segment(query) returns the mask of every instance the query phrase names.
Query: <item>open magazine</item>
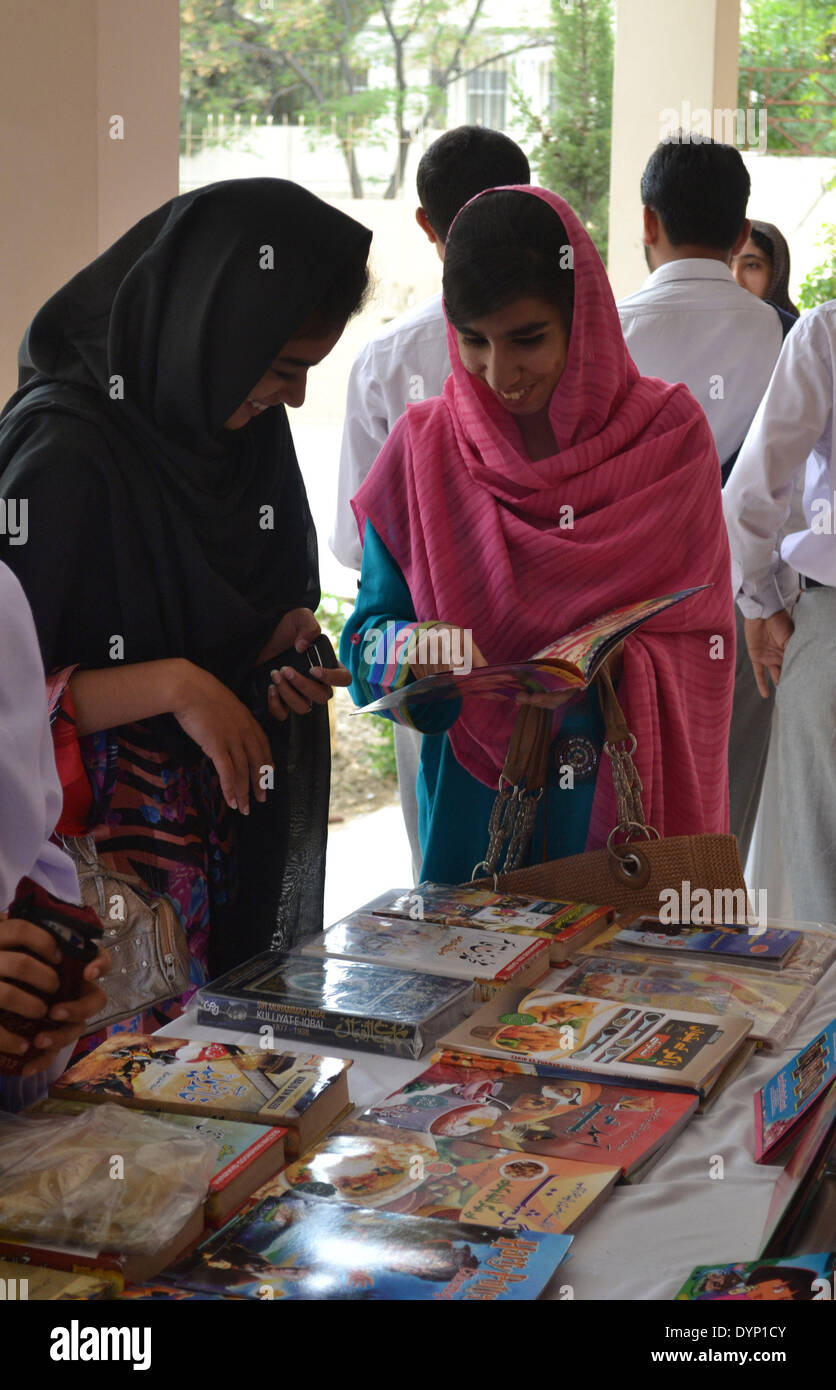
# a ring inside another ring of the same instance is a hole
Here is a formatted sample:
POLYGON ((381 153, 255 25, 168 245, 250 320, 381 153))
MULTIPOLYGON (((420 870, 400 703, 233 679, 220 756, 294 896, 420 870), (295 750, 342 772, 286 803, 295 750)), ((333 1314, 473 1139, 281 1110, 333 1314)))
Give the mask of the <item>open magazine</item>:
POLYGON ((461 668, 426 677, 402 687, 362 707, 353 713, 374 713, 403 706, 471 696, 513 698, 519 694, 537 695, 566 692, 566 699, 589 686, 606 659, 620 642, 652 617, 707 587, 703 584, 657 598, 640 601, 608 612, 554 641, 526 661, 493 665, 470 669, 461 662, 461 668))

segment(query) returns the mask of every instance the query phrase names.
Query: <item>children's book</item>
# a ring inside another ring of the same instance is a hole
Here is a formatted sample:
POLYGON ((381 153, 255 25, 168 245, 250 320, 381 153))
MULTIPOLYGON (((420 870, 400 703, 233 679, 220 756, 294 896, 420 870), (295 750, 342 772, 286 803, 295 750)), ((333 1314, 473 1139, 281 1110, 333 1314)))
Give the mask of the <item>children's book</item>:
POLYGON ((304 1158, 292 1164, 262 1189, 262 1194, 298 1191, 387 1211, 500 1227, 562 1233, 576 1230, 606 1198, 621 1172, 617 1165, 562 1159, 498 1149, 467 1141, 381 1126, 369 1135, 331 1135, 304 1158))
POLYGON ((562 982, 563 992, 585 995, 654 1007, 745 1019, 750 1022, 752 1037, 770 1049, 784 1045, 813 1001, 813 989, 804 979, 723 964, 712 966, 659 957, 651 956, 586 955, 562 982))
POLYGON ((336 1300, 434 1301, 528 1301, 538 1298, 564 1257, 572 1238, 564 1234, 512 1229, 495 1230, 490 1224, 427 1219, 325 1200, 309 1193, 272 1194, 229 1224, 165 1274, 165 1281, 178 1290, 190 1289, 203 1296, 234 1296, 265 1301, 336 1300))
POLYGON ((381 1125, 440 1137, 473 1140, 481 1145, 578 1161, 619 1164, 623 1178, 630 1181, 647 1172, 688 1122, 697 1107, 697 1096, 679 1091, 642 1090, 632 1086, 582 1082, 568 1070, 563 1077, 544 1078, 435 1063, 402 1089, 341 1124, 340 1133, 374 1133, 381 1125))
POLYGON ((783 1150, 796 1132, 802 1119, 836 1075, 836 1021, 835 1019, 755 1093, 755 1162, 770 1162, 783 1150))
POLYGON ((452 670, 413 681, 354 712, 358 714, 374 713, 451 699, 475 696, 515 698, 519 694, 535 695, 563 693, 567 701, 588 687, 609 655, 621 641, 650 619, 707 586, 696 586, 657 598, 640 601, 608 612, 557 639, 525 661, 493 664, 468 670, 452 670))
POLYGON ((50 1269, 40 1266, 8 1260, 0 1260, 0 1299, 19 1301, 99 1300, 113 1297, 113 1286, 106 1280, 78 1273, 50 1269))
POLYGON ((762 1301, 814 1301, 833 1298, 836 1252, 820 1254, 804 1254, 792 1257, 712 1266, 702 1266, 694 1269, 676 1296, 677 1300, 698 1301, 713 1300, 762 1301))
MULTIPOLYGON (((794 1254, 796 1236, 805 1225, 806 1217, 819 1189, 825 1183, 836 1135, 836 1081, 834 1079, 802 1120, 795 1147, 775 1186, 764 1232, 761 1258, 794 1254)), ((836 1233, 832 1228, 821 1233, 827 1244, 836 1233)))
POLYGON ((315 937, 298 950, 300 955, 364 961, 368 963, 442 975, 472 982, 477 1000, 482 1002, 510 983, 528 984, 541 977, 549 968, 549 943, 544 939, 525 941, 495 932, 482 932, 468 928, 449 928, 431 922, 402 920, 357 912, 315 937))
MULTIPOLYGON (((250 1124, 235 1120, 215 1118, 199 1113, 170 1113, 159 1110, 155 1115, 170 1125, 210 1139, 218 1146, 218 1155, 204 1206, 207 1225, 213 1227, 221 1225, 262 1185, 277 1173, 286 1163, 284 1141, 287 1131, 275 1125, 250 1124)), ((39 1102, 26 1113, 34 1115, 79 1113, 92 1102, 88 1100, 47 1099, 39 1102)))
POLYGON ((241 1301, 239 1297, 233 1294, 202 1293, 186 1288, 160 1282, 148 1282, 129 1286, 116 1296, 117 1301, 154 1301, 161 1302, 184 1301, 241 1301))
POLYGON ((359 910, 363 913, 432 923, 451 928, 471 928, 481 932, 495 931, 507 936, 545 937, 550 943, 550 960, 566 961, 586 943, 604 929, 614 918, 614 909, 610 906, 542 899, 498 892, 478 885, 441 885, 426 881, 411 889, 393 889, 359 910))
MULTIPOLYGON (((792 930, 799 938, 798 943, 780 969, 781 980, 801 980, 810 985, 817 983, 836 958, 836 931, 827 931, 810 924, 794 924, 791 928, 774 922, 766 924, 769 929, 792 930)), ((640 959, 649 964, 659 963, 660 951, 619 941, 622 930, 636 925, 620 919, 595 935, 591 942, 582 943, 577 952, 577 957, 613 955, 640 959)), ((722 965, 723 961, 715 955, 716 963, 722 965)), ((761 967, 755 964, 754 969, 759 971, 761 967)), ((677 962, 683 965, 684 957, 677 962)))
POLYGON ((115 1034, 74 1065, 50 1088, 50 1095, 57 1098, 118 1103, 142 1109, 207 1116, 217 1119, 245 1119, 284 1127, 286 1153, 295 1156, 349 1107, 347 1080, 348 1060, 311 1054, 296 1055, 267 1048, 252 1048, 156 1035, 115 1034))
POLYGON ((622 928, 610 939, 614 952, 624 947, 637 948, 646 952, 670 953, 696 960, 724 960, 734 965, 749 964, 761 969, 778 970, 784 968, 801 941, 801 933, 767 928, 763 930, 729 924, 717 925, 709 928, 681 923, 664 924, 654 917, 641 917, 622 928))
POLYGON ((655 1088, 675 1088, 706 1094, 746 1038, 751 1026, 749 1020, 660 1007, 629 1006, 618 1000, 569 994, 563 987, 556 991, 541 983, 529 991, 511 986, 475 1012, 469 1020, 442 1038, 441 1046, 450 1052, 529 1063, 536 1074, 547 1076, 564 1075, 567 1070, 581 1079, 617 1083, 626 1079, 655 1088))
POLYGON ((267 1023, 276 1034, 415 1059, 447 1028, 468 1014, 475 1004, 472 984, 448 977, 328 958, 319 960, 290 953, 264 952, 198 991, 198 1023, 227 1028, 256 1030, 267 1023))

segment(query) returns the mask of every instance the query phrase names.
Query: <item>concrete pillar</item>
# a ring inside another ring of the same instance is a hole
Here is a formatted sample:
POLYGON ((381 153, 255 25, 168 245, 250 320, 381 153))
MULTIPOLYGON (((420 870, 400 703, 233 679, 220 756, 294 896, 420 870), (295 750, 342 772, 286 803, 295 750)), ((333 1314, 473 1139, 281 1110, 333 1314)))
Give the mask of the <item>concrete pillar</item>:
POLYGON ((16 387, 16 353, 23 331, 37 308, 58 287, 141 216, 177 193, 179 140, 179 9, 177 0, 100 0, 0 0, 0 165, 4 178, 3 216, 0 220, 0 404, 16 387), (122 116, 124 139, 112 139, 120 127, 111 117, 122 116))
MULTIPOLYGON (((647 273, 642 247, 640 177, 649 155, 670 128, 670 110, 684 113, 684 127, 689 126, 688 113, 701 109, 712 113, 712 135, 716 113, 737 109, 739 0, 617 0, 613 99, 609 243, 609 272, 616 299, 637 290, 647 273)), ((719 129, 726 131, 729 125, 721 120, 719 129)), ((732 142, 724 132, 717 137, 732 142)))

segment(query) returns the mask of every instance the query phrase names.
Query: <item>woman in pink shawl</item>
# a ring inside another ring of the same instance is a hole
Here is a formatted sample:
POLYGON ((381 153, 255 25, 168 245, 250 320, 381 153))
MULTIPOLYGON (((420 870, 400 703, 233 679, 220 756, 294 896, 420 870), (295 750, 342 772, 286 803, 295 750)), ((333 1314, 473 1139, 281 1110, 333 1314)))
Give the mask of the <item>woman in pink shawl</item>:
MULTIPOLYGON (((606 271, 583 225, 563 199, 538 187, 490 190, 471 200, 455 219, 445 249, 444 298, 452 372, 440 397, 406 407, 353 504, 365 547, 358 603, 342 637, 341 655, 353 674, 352 696, 361 705, 429 671, 410 662, 412 633, 425 626, 448 625, 471 635, 473 665, 520 660, 607 610, 691 586, 712 586, 650 620, 625 643, 616 689, 633 734, 647 820, 664 836, 727 830, 726 752, 734 670, 734 630, 729 553, 722 513, 717 458, 707 420, 686 387, 640 376, 626 349, 606 271)), ((410 720, 425 733, 417 788, 424 877, 447 883, 466 880, 487 849, 488 819, 518 708, 476 698, 410 710, 410 720)), ((575 705, 555 710, 549 777, 528 862, 601 847, 618 819, 609 761, 601 755, 603 727, 595 690, 575 705)))

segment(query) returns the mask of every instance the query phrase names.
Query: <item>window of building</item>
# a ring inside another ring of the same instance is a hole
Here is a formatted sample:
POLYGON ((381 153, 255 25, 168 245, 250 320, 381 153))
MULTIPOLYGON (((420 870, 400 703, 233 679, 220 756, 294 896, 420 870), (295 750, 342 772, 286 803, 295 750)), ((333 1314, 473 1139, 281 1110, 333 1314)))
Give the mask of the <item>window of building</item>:
POLYGON ((495 129, 504 129, 506 120, 507 76, 505 72, 485 67, 467 74, 467 111, 466 120, 468 124, 476 124, 495 129))

